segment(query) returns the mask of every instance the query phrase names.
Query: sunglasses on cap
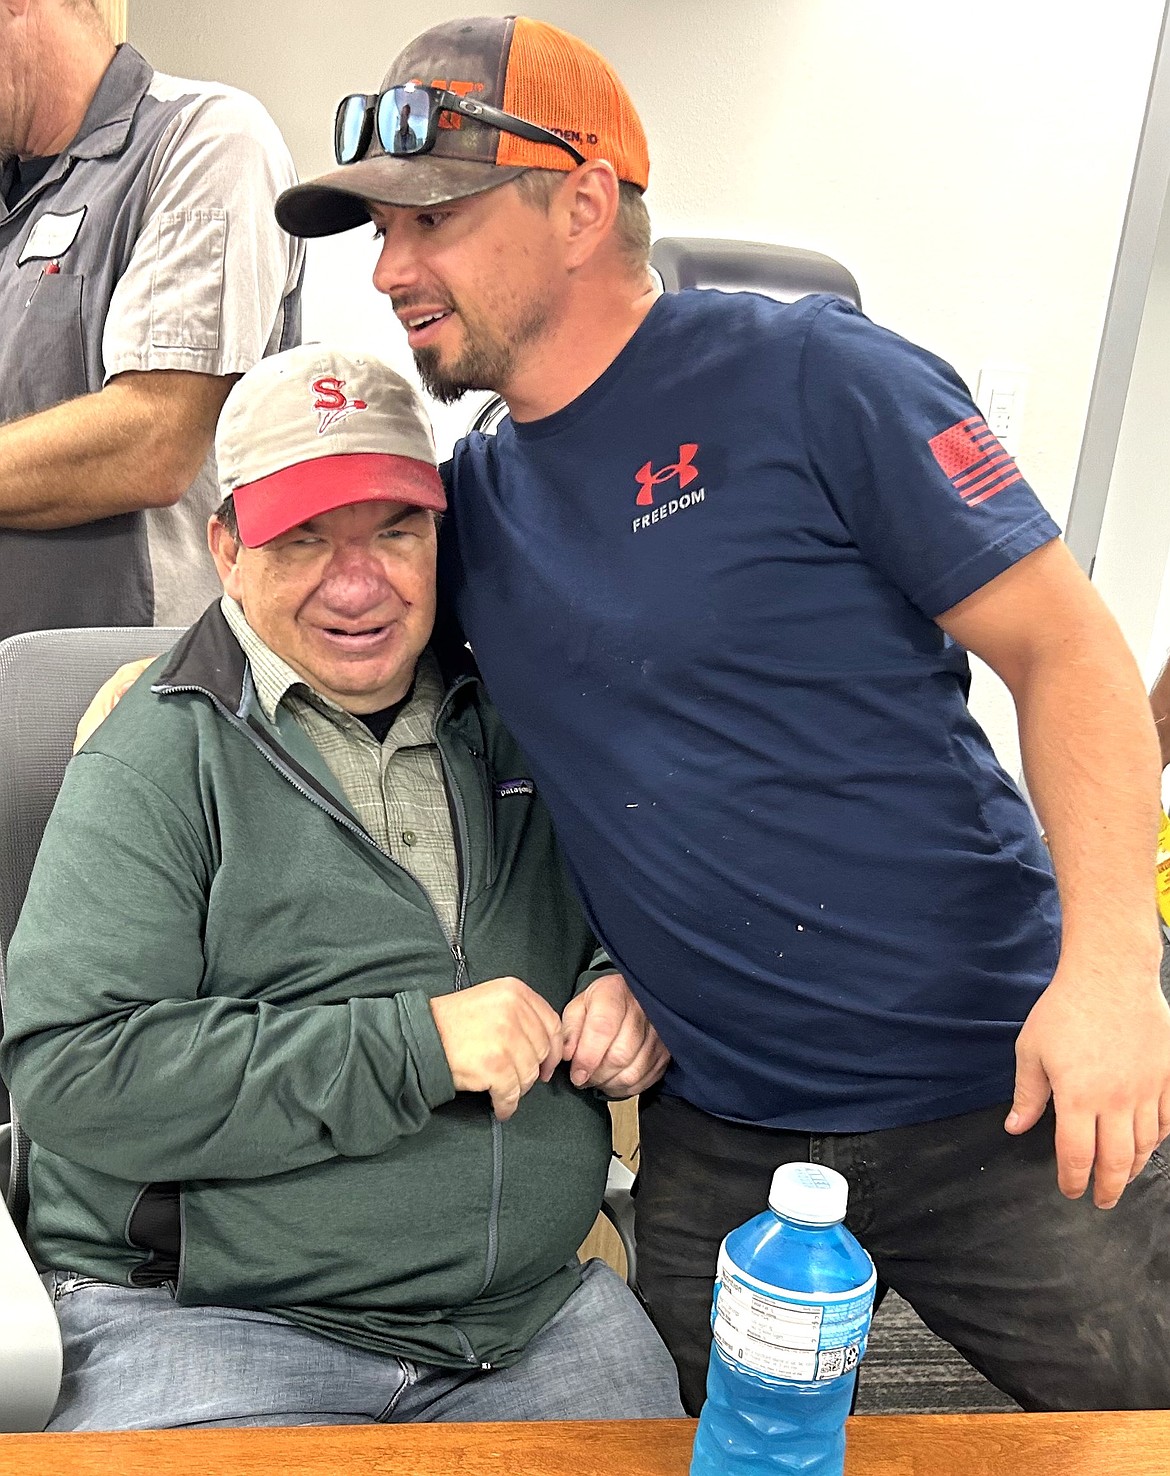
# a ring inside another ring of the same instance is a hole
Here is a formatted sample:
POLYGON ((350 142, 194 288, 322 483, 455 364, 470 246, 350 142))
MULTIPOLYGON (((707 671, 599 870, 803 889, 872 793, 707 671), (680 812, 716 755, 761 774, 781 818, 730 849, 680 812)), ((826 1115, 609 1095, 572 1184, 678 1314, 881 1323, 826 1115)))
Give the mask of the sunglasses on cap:
POLYGON ((586 162, 583 154, 553 132, 515 116, 441 88, 407 84, 388 88, 379 95, 351 94, 343 99, 336 113, 334 135, 335 158, 340 166, 355 162, 365 154, 376 126, 379 142, 387 155, 402 157, 425 154, 433 149, 438 136, 440 114, 446 112, 462 115, 533 142, 555 146, 569 153, 578 165, 586 162))

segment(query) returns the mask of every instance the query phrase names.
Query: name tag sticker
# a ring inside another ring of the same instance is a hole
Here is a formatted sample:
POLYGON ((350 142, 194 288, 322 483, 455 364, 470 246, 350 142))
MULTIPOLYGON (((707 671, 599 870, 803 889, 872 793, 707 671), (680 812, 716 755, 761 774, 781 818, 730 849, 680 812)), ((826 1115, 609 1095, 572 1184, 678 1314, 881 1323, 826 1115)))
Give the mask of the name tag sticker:
POLYGON ((33 224, 17 262, 18 267, 31 260, 59 258, 69 250, 76 240, 88 207, 83 207, 77 211, 64 215, 44 213, 33 224))

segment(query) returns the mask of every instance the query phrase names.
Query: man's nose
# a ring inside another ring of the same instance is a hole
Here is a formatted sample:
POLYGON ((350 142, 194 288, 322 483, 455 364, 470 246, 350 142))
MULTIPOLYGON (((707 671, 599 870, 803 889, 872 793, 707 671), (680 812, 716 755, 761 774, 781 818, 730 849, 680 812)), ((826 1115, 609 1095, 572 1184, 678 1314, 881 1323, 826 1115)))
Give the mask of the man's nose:
POLYGON ((385 601, 393 591, 382 564, 373 550, 367 547, 346 545, 334 552, 319 587, 320 596, 339 613, 362 613, 385 601))
POLYGON ((397 230, 393 224, 385 229, 378 258, 373 275, 373 283, 377 291, 388 296, 415 285, 418 279, 418 262, 416 253, 409 240, 406 232, 397 230))

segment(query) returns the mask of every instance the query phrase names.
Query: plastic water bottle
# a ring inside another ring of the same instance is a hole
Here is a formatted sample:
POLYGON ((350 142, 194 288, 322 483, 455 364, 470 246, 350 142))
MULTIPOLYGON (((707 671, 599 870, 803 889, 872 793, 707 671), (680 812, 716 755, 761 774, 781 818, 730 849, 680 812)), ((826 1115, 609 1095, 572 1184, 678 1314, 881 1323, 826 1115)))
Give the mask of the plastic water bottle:
POLYGON ((876 1276, 872 1261, 843 1223, 848 1197, 848 1182, 833 1169, 807 1163, 788 1163, 775 1170, 766 1211, 729 1234, 721 1247, 713 1306, 713 1338, 705 1399, 694 1444, 690 1476, 771 1476, 798 1471, 803 1476, 843 1476, 845 1442, 844 1428, 871 1322, 876 1276))

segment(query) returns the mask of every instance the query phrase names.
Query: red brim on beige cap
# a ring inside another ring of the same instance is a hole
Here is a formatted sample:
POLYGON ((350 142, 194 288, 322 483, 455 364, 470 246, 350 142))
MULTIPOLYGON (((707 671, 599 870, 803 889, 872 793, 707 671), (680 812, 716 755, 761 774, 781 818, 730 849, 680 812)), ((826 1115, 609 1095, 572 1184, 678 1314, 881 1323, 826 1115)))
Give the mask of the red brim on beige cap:
POLYGON ((336 455, 300 462, 234 489, 233 500, 241 541, 247 548, 259 547, 304 522, 346 505, 365 502, 397 503, 443 513, 447 502, 439 473, 433 465, 407 457, 369 452, 336 455))

